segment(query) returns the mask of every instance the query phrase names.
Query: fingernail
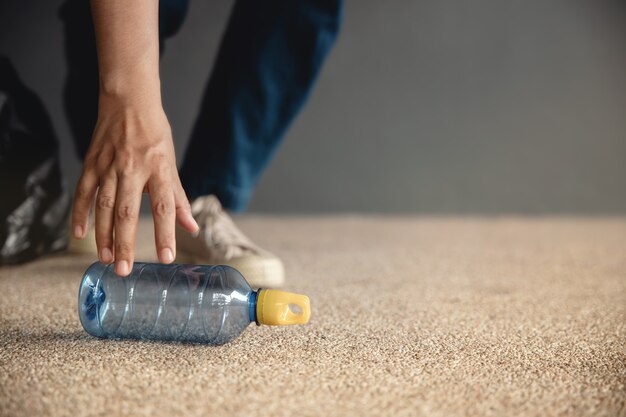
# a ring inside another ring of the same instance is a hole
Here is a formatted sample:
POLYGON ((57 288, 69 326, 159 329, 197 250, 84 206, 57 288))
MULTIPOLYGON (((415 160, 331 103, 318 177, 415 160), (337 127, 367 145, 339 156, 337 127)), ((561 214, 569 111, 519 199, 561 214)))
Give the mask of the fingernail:
POLYGON ((128 261, 123 260, 116 262, 116 271, 117 275, 123 276, 127 276, 130 272, 129 264, 128 261))
POLYGON ((165 248, 161 250, 161 261, 164 263, 170 263, 174 261, 174 258, 172 250, 168 248, 165 248))
POLYGON ((82 238, 83 234, 83 230, 82 226, 78 225, 77 224, 74 228, 74 237, 78 239, 82 238))
POLYGON ((108 263, 112 262, 113 258, 113 256, 111 250, 108 248, 104 248, 101 250, 100 259, 103 263, 108 263))

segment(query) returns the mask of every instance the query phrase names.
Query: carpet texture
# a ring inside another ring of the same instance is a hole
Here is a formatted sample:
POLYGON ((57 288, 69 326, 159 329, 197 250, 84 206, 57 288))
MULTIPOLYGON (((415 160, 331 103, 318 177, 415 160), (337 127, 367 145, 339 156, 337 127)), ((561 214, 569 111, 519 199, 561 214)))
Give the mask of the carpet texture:
MULTIPOLYGON (((462 415, 483 416, 626 416, 626 219, 516 218, 475 219, 347 216, 343 217, 243 217, 237 221, 254 240, 283 257, 289 278, 287 289, 311 295, 313 315, 307 326, 280 328, 250 326, 233 344, 219 347, 151 342, 97 340, 83 332, 76 314, 76 292, 82 273, 92 260, 88 257, 65 254, 49 257, 20 267, 0 268, 0 416, 21 416, 439 416, 462 415)), ((143 219, 138 259, 154 259, 149 222, 143 219)))

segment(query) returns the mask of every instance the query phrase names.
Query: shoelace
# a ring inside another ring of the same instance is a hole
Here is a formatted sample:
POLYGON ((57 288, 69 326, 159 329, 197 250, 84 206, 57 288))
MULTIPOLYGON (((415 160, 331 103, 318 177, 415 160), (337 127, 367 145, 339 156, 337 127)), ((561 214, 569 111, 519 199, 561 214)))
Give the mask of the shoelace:
POLYGON ((230 217, 223 209, 218 199, 214 195, 204 197, 200 197, 194 200, 192 204, 192 213, 200 228, 200 232, 203 236, 205 241, 208 245, 213 246, 222 252, 222 256, 226 259, 231 259, 245 254, 245 253, 258 251, 258 248, 239 230, 230 217))

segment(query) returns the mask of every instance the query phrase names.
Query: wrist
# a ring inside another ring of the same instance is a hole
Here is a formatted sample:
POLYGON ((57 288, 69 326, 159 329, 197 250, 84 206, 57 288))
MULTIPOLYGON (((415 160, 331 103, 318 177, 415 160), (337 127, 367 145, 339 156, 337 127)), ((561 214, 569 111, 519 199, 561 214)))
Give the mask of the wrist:
POLYGON ((161 103, 160 79, 157 71, 141 71, 121 72, 104 74, 100 76, 100 100, 112 100, 131 103, 139 101, 144 103, 148 101, 161 103))

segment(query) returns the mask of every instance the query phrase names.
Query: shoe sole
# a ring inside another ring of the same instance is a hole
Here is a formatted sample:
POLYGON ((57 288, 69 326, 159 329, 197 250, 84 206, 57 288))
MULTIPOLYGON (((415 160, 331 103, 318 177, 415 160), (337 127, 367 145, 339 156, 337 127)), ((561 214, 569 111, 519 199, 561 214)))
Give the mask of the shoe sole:
MULTIPOLYGON (((237 269, 242 274, 251 287, 256 289, 261 288, 278 288, 283 286, 285 282, 285 276, 283 264, 280 260, 267 259, 262 262, 246 261, 245 259, 240 261, 237 260, 220 263, 237 269)), ((207 260, 187 253, 183 251, 178 251, 176 262, 180 263, 203 264, 203 265, 210 264, 207 260)))

